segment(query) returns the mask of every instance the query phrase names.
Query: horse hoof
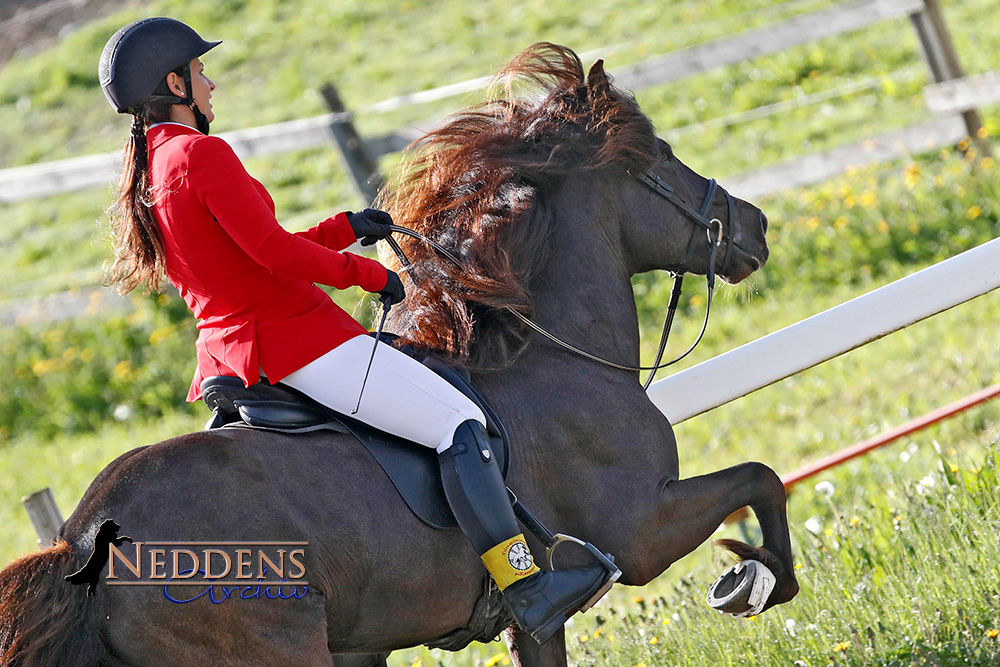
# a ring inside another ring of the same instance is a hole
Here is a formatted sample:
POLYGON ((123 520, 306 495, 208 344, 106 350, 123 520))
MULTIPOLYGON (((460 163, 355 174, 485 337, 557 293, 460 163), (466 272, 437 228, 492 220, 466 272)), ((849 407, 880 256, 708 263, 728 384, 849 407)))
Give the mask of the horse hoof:
POLYGON ((737 617, 746 617, 760 614, 776 584, 776 578, 770 569, 761 562, 754 560, 744 560, 729 568, 709 589, 706 600, 710 607, 737 617))

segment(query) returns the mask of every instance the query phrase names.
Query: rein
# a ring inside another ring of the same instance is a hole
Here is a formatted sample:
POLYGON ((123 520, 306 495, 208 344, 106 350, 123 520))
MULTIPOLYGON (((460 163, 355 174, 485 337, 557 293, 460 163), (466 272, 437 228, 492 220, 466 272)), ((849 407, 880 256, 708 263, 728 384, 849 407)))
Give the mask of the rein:
MULTIPOLYGON (((647 171, 638 179, 656 194, 673 204, 694 223, 705 228, 709 252, 708 269, 706 273, 707 293, 706 313, 700 333, 694 342, 684 353, 665 363, 661 361, 682 291, 683 273, 673 274, 674 280, 669 304, 655 360, 651 366, 634 366, 617 363, 585 351, 563 340, 545 329, 521 313, 509 307, 504 308, 535 331, 560 346, 578 355, 616 369, 632 371, 651 371, 644 384, 644 389, 648 388, 657 370, 675 364, 692 352, 701 340, 707 328, 712 302, 716 272, 715 267, 717 251, 723 240, 727 241, 721 270, 725 271, 731 258, 732 242, 725 233, 724 224, 717 218, 708 219, 707 214, 714 200, 718 186, 715 179, 708 179, 708 189, 700 209, 696 210, 681 200, 672 187, 656 174, 647 171)), ((433 240, 411 229, 393 224, 391 230, 424 242, 464 272, 466 266, 451 251, 433 240)), ((406 271, 410 271, 413 267, 400 246, 391 236, 386 236, 386 241, 406 271)), ((731 195, 722 187, 727 200, 729 224, 731 228, 735 213, 735 206, 731 195)), ((692 258, 697 249, 696 236, 694 230, 689 240, 685 263, 692 258)), ((415 278, 411 271, 411 279, 415 278)))

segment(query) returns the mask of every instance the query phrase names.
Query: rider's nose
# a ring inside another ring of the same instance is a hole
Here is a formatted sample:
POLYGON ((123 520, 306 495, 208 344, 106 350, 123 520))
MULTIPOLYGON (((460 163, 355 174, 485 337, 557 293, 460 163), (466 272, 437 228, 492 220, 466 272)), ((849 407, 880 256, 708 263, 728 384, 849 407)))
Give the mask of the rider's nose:
POLYGON ((766 234, 768 226, 768 221, 766 216, 762 211, 760 214, 760 219, 762 231, 766 234))

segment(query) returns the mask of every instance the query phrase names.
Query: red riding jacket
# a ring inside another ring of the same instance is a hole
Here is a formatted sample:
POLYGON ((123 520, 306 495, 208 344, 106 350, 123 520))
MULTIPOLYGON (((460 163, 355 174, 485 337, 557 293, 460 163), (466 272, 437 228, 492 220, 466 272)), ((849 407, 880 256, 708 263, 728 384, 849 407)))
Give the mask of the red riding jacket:
POLYGON ((149 176, 154 195, 153 209, 165 244, 167 275, 199 321, 200 333, 196 342, 197 368, 186 400, 199 400, 201 380, 210 375, 236 375, 248 386, 260 380, 260 368, 274 383, 353 337, 367 331, 314 284, 319 283, 341 289, 356 285, 373 292, 386 287, 387 270, 375 260, 340 251, 357 240, 344 213, 337 214, 308 230, 293 234, 284 230, 275 219, 274 203, 262 184, 248 174, 230 146, 220 138, 206 136, 187 126, 170 123, 151 128, 147 135, 149 176))

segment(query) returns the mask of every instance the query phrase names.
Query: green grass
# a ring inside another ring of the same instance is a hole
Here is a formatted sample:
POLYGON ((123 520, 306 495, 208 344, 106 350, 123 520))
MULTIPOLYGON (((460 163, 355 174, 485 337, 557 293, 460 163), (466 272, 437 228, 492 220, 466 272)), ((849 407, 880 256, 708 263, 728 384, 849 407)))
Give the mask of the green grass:
MULTIPOLYGON (((745 622, 708 611, 702 595, 724 564, 707 543, 644 589, 618 589, 596 612, 573 620, 568 629, 571 662, 580 665, 984 665, 997 663, 1000 640, 986 633, 1000 627, 996 462, 1000 404, 993 401, 834 470, 798 487, 788 505, 803 592, 794 603, 745 622), (829 500, 812 488, 821 479, 837 490, 829 500)), ((145 3, 143 12, 176 14, 225 44, 210 55, 209 70, 221 86, 215 97, 219 131, 323 113, 318 85, 335 80, 350 107, 489 73, 521 48, 541 38, 565 43, 580 51, 621 43, 608 68, 829 4, 822 0, 677 2, 665 7, 636 0, 581 6, 558 0, 546 3, 378 2, 155 2, 145 3)), ((0 371, 10 382, 0 398, 0 524, 8 527, 0 546, 0 564, 35 547, 33 533, 19 497, 48 485, 67 514, 101 467, 125 450, 201 428, 206 410, 182 404, 193 361, 193 321, 176 299, 139 299, 133 315, 0 330, 0 371)), ((860 168, 825 184, 766 198, 771 262, 745 285, 719 289, 705 341, 679 368, 696 363, 998 236, 1000 167, 990 161, 966 160, 947 152, 860 168)), ((990 294, 677 426, 682 475, 696 475, 747 460, 762 460, 781 474, 991 384, 1000 378, 994 333, 1000 325, 1000 296, 990 294)), ((734 126, 687 134, 673 142, 678 155, 697 170, 721 177, 908 124, 924 116, 918 92, 926 80, 909 20, 901 19, 641 92, 639 101, 661 131, 901 70, 873 90, 734 126)), ((126 132, 124 121, 110 113, 96 83, 96 59, 107 36, 138 11, 133 7, 84 26, 49 51, 0 69, 0 167, 118 148, 126 132)), ((107 246, 100 220, 111 193, 103 188, 0 207, 0 301, 95 283, 107 246)), ((248 160, 248 169, 268 185, 286 227, 300 229, 340 208, 356 208, 358 200, 332 148, 248 160)), ((996 69, 1000 42, 987 0, 971 0, 943 7, 964 64, 970 73, 996 69)), ((646 359, 651 358, 671 285, 665 275, 647 274, 634 280, 646 359)), ((414 649, 393 655, 392 665, 486 666, 510 664, 503 647, 488 643, 455 655, 414 649)), ((474 95, 358 120, 363 133, 372 134, 453 110, 474 95)), ((689 279, 668 355, 687 346, 700 327, 705 286, 689 279)), ((335 295, 341 305, 368 321, 359 290, 335 295)), ((991 134, 1000 133, 1000 115, 995 107, 984 110, 991 134)), ((387 156, 382 167, 390 171, 398 156, 387 156)))
MULTIPOLYGON (((582 52, 618 43, 622 47, 607 57, 610 71, 639 59, 767 23, 792 14, 827 6, 829 2, 680 2, 665 8, 634 0, 588 6, 585 13, 569 2, 462 3, 452 0, 433 3, 351 2, 332 5, 315 0, 285 3, 149 2, 142 11, 182 16, 208 35, 224 38, 224 45, 210 54, 209 71, 217 79, 215 132, 324 113, 319 86, 334 80, 351 109, 397 95, 489 74, 530 42, 545 39, 567 44, 582 52)), ((928 80, 910 22, 903 17, 637 93, 641 104, 660 131, 832 88, 853 81, 905 70, 878 88, 726 128, 710 128, 675 140, 676 152, 696 170, 721 178, 902 126, 926 116, 919 90, 928 80)), ((96 82, 96 63, 105 40, 116 27, 139 16, 134 7, 82 26, 51 51, 8 63, 0 74, 0 167, 118 149, 127 134, 127 120, 110 112, 96 82)), ((99 189, 0 206, 0 300, 42 295, 77 285, 94 285, 107 250, 102 211, 112 200, 108 189, 99 189)), ((332 147, 248 160, 248 169, 267 184, 276 201, 279 219, 297 218, 303 226, 339 208, 356 208, 361 204, 332 147)), ((991 8, 988 0, 946 4, 945 10, 962 62, 970 73, 995 68, 1000 36, 979 18, 991 8)), ((357 124, 365 136, 448 113, 479 97, 474 94, 376 116, 361 114, 357 124)), ((995 135, 1000 129, 1000 115, 988 108, 987 125, 995 135)), ((389 170, 397 158, 388 156, 383 165, 389 170)))

